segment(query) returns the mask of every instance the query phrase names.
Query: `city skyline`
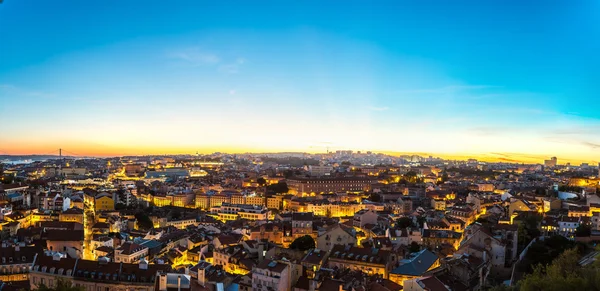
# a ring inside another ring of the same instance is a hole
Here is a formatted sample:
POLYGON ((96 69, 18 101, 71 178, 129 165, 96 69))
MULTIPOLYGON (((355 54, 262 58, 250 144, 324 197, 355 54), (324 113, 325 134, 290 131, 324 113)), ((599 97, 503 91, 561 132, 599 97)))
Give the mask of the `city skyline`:
POLYGON ((0 141, 0 151, 7 154, 42 154, 60 146, 81 155, 100 156, 225 152, 326 152, 326 148, 395 153, 419 153, 443 157, 471 157, 490 161, 533 162, 557 156, 560 162, 600 162, 600 114, 593 104, 599 92, 592 82, 599 77, 596 51, 600 48, 599 27, 595 24, 600 8, 594 1, 544 3, 538 0, 511 5, 498 1, 424 4, 390 3, 367 7, 339 1, 330 4, 263 2, 265 6, 240 4, 235 10, 226 5, 183 1, 179 7, 138 1, 90 3, 71 1, 40 3, 5 1, 0 6, 0 27, 11 27, 0 32, 0 120, 4 126, 0 141))

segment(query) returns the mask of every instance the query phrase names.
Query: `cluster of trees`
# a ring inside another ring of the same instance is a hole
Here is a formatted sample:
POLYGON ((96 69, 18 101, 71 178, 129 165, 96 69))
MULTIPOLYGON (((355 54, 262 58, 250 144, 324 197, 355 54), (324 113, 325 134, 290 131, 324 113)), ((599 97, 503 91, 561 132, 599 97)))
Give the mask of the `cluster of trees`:
POLYGON ((409 171, 403 175, 403 180, 409 183, 423 183, 423 178, 421 178, 417 177, 417 173, 414 171, 409 171))
POLYGON ((567 250, 575 247, 575 243, 562 236, 556 235, 555 236, 549 237, 542 241, 538 240, 531 245, 522 261, 516 266, 518 272, 530 273, 533 272, 535 266, 540 265, 544 266, 549 264, 562 253, 567 250))
POLYGON ((504 286, 493 287, 491 290, 497 291, 510 290, 533 291, 542 290, 546 291, 573 290, 600 290, 600 261, 595 261, 587 266, 580 266, 578 262, 580 257, 577 249, 573 248, 565 251, 561 254, 548 265, 539 264, 535 266, 533 272, 527 275, 515 286, 510 287, 504 286))
POLYGON ((559 185, 558 190, 561 192, 565 192, 580 193, 582 192, 584 188, 576 186, 571 186, 564 184, 563 185, 559 185))
POLYGON ((146 212, 138 212, 137 214, 136 212, 135 218, 137 219, 138 227, 143 230, 147 230, 152 229, 154 225, 153 224, 152 220, 149 217, 146 212))
POLYGON ((278 182, 278 183, 270 185, 267 186, 265 190, 279 194, 281 194, 288 193, 289 189, 286 183, 284 182, 278 182))
POLYGON ((520 253, 526 246, 530 242, 534 239, 538 238, 541 234, 538 228, 538 224, 542 221, 542 216, 537 213, 521 213, 522 221, 518 226, 518 252, 520 253))
POLYGON ((307 235, 305 235, 294 240, 290 245, 290 249, 294 249, 298 250, 305 251, 316 248, 316 244, 314 240, 311 236, 307 235))

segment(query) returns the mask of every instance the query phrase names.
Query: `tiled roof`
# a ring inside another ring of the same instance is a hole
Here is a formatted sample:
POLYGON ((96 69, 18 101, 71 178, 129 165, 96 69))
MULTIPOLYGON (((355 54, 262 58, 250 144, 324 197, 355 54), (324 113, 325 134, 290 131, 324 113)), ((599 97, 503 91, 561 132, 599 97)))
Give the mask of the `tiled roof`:
POLYGON ((281 273, 288 265, 274 261, 266 259, 259 264, 256 268, 261 269, 267 269, 273 272, 276 272, 281 273))
POLYGON ((84 239, 84 231, 82 230, 65 230, 56 229, 52 230, 48 230, 47 233, 47 240, 50 241, 83 241, 84 239))
POLYGON ((397 274, 415 276, 420 276, 426 272, 439 258, 433 253, 425 249, 419 252, 414 254, 411 258, 402 260, 400 266, 394 269, 391 273, 393 274, 397 274))
POLYGON ((136 253, 143 250, 143 249, 147 249, 147 247, 131 242, 126 242, 118 248, 116 249, 121 252, 122 255, 130 255, 134 253, 136 253))

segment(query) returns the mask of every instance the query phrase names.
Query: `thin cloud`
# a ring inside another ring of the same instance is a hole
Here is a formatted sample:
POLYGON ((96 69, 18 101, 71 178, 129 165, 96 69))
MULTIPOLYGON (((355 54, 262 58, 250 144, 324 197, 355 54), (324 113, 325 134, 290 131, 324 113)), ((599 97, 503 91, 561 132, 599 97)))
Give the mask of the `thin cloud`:
POLYGON ((600 148, 600 144, 596 143, 589 142, 585 141, 584 141, 580 143, 583 144, 581 145, 587 146, 593 149, 596 149, 600 148))
POLYGON ((389 110, 389 107, 376 107, 373 106, 369 107, 370 110, 375 111, 385 111, 389 110))
POLYGON ((7 94, 9 94, 21 96, 25 97, 42 98, 47 99, 55 97, 55 95, 53 94, 35 90, 31 90, 23 88, 9 84, 0 84, 0 93, 3 92, 7 94))
POLYGON ((435 93, 440 94, 447 93, 451 93, 459 91, 481 90, 486 89, 499 88, 499 86, 483 85, 452 85, 448 86, 432 88, 424 88, 404 90, 399 93, 435 93))
POLYGON ((239 73, 239 66, 236 64, 228 64, 230 65, 225 65, 219 66, 219 71, 223 73, 231 74, 235 74, 239 73))
POLYGON ((224 64, 220 66, 219 66, 218 70, 223 73, 230 74, 236 74, 240 72, 240 68, 246 63, 246 59, 242 58, 237 58, 234 63, 224 64))
POLYGON ((215 54, 205 52, 197 48, 187 49, 182 51, 170 53, 169 56, 170 58, 180 60, 192 65, 211 65, 219 63, 221 61, 219 57, 215 54))

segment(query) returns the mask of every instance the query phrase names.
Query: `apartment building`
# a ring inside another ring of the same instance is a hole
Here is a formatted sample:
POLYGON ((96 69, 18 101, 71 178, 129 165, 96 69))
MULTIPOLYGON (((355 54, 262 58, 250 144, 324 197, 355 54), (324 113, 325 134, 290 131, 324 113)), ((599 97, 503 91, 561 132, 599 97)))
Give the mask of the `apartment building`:
POLYGON ((358 191, 369 191, 374 180, 368 178, 356 177, 350 177, 346 178, 296 178, 288 179, 287 182, 290 194, 294 194, 298 196, 304 196, 313 194, 324 193, 349 192, 358 191))

